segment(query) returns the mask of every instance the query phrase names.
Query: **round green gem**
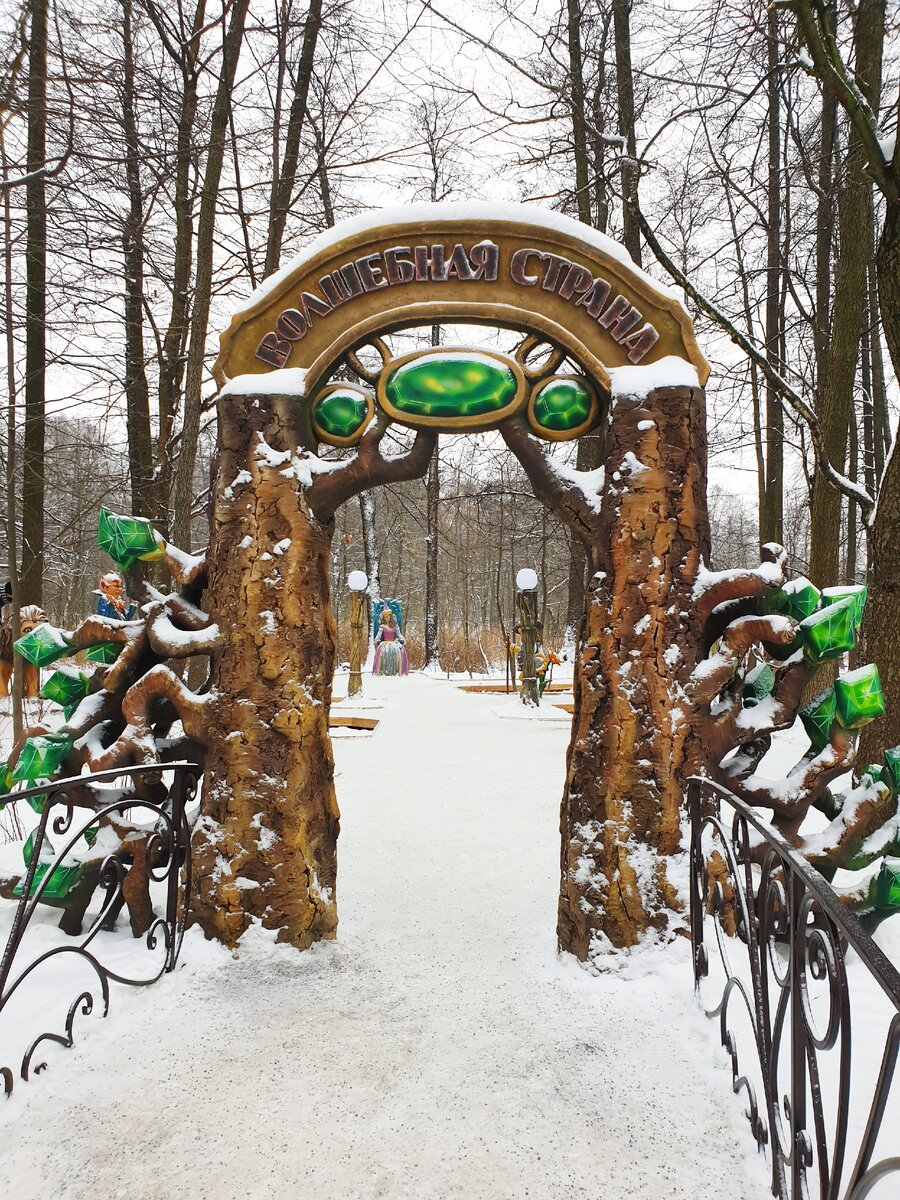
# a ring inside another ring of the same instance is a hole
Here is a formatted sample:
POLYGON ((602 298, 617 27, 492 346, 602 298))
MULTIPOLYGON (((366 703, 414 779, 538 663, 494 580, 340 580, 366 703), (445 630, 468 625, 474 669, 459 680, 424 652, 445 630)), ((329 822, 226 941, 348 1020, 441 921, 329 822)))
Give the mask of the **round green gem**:
POLYGON ((500 412, 514 400, 517 390, 517 379, 512 369, 501 361, 462 353, 448 352, 432 357, 418 358, 395 369, 389 376, 385 386, 386 397, 398 411, 411 416, 439 418, 471 417, 500 412))
POLYGON ((368 409, 366 397, 356 390, 339 388, 329 392, 316 402, 313 409, 313 418, 316 425, 322 432, 328 435, 343 438, 350 437, 361 429, 366 420, 368 409))
POLYGON ((536 396, 533 405, 534 421, 542 428, 557 432, 569 431, 583 424, 590 416, 592 404, 591 394, 581 381, 573 379, 556 379, 547 383, 536 396))

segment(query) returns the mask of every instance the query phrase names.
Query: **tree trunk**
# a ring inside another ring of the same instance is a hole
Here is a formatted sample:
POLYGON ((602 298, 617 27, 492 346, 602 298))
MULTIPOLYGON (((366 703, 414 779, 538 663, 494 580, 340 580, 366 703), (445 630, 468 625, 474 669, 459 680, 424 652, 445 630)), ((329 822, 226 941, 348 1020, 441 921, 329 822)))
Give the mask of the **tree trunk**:
POLYGON ((576 210, 580 221, 588 225, 592 224, 587 131, 585 107, 585 93, 583 73, 581 34, 581 0, 567 0, 567 40, 569 57, 570 93, 570 109, 573 139, 573 152, 575 171, 575 188, 576 210))
POLYGON ((30 177, 26 185, 26 313, 25 412, 23 446, 21 593, 23 603, 40 605, 42 601, 44 568, 45 470, 46 268, 47 244, 46 187, 43 171, 46 159, 48 0, 32 0, 28 58, 27 167, 30 177))
POLYGON ((631 55, 630 22, 631 0, 613 0, 613 10, 619 134, 626 140, 621 160, 621 171, 623 206, 623 242, 637 266, 641 265, 640 227, 636 217, 639 178, 636 145, 634 86, 631 55))
MULTIPOLYGON (((900 524, 900 455, 896 438, 882 479, 877 511, 869 540, 873 586, 865 612, 863 629, 867 655, 879 668, 886 705, 886 715, 862 729, 857 760, 863 763, 879 761, 885 748, 900 744, 900 640, 897 636, 897 622, 900 609, 900 540, 897 535, 900 524)), ((900 372, 900 200, 887 204, 877 259, 880 305, 886 338, 895 372, 900 372)))
POLYGON ((289 114, 284 153, 280 168, 276 159, 273 163, 273 177, 270 195, 269 225, 264 272, 264 278, 273 273, 279 266, 287 218, 293 196, 299 156, 301 134, 305 118, 317 42, 322 22, 322 0, 310 0, 307 13, 300 56, 298 61, 291 109, 289 114))
POLYGON ((192 23, 192 35, 183 48, 179 64, 183 85, 176 137, 176 161, 172 209, 175 223, 172 278, 172 305, 160 352, 158 392, 159 420, 155 498, 156 522, 164 533, 169 530, 169 514, 172 471, 172 444, 175 416, 180 404, 185 352, 189 329, 191 263, 193 259, 193 199, 191 193, 191 177, 194 153, 193 136, 198 100, 198 75, 197 62, 206 15, 206 0, 197 0, 192 23))
MULTIPOLYGON (((765 324, 766 357, 779 369, 779 349, 781 324, 782 290, 781 204, 781 145, 778 20, 776 10, 770 7, 767 14, 768 124, 767 241, 765 324)), ((783 439, 784 417, 779 394, 768 378, 765 385, 766 434, 765 441, 765 458, 766 462, 764 506, 760 513, 760 544, 783 541, 783 468, 784 456, 783 439)))
POLYGON ((439 511, 440 489, 439 449, 436 443, 426 479, 426 514, 427 520, 426 545, 425 651, 425 668, 440 670, 440 655, 438 613, 439 599, 438 567, 439 561, 439 511))
POLYGON ((559 946, 588 962, 606 948, 634 946, 648 930, 665 928, 679 903, 667 875, 666 857, 679 851, 684 779, 701 762, 701 747, 677 701, 685 680, 701 654, 702 626, 693 613, 692 588, 702 561, 710 554, 706 503, 706 441, 704 396, 700 389, 675 387, 656 390, 648 398, 617 398, 602 452, 610 480, 603 493, 598 529, 592 539, 586 637, 576 663, 575 706, 561 814, 561 886, 558 919, 559 946))
MULTIPOLYGON (((867 276, 867 288, 868 302, 871 316, 870 343, 873 401, 875 473, 879 487, 892 440, 881 336, 882 326, 885 318, 880 309, 875 228, 875 216, 873 198, 870 192, 869 221, 869 258, 867 276)), ((895 296, 894 301, 896 315, 900 297, 895 296)), ((895 322, 900 323, 900 317, 895 317, 895 322)), ((890 305, 890 296, 885 292, 890 305)))
MULTIPOLYGON (((7 556, 11 606, 10 621, 11 642, 16 643, 21 633, 20 624, 21 594, 19 578, 17 471, 17 407, 15 326, 12 219, 11 193, 9 187, 3 190, 4 274, 3 301, 4 312, 7 389, 6 429, 7 435, 5 480, 7 556)), ((13 743, 18 745, 23 733, 23 661, 20 655, 14 654, 10 693, 13 743)), ((4 182, 8 177, 8 163, 3 133, 0 128, 0 152, 4 182)))
MULTIPOLYGON (((425 668, 440 670, 439 619, 439 568, 440 546, 439 523, 440 501, 440 464, 439 441, 436 441, 425 481, 426 491, 426 540, 425 621, 425 668)), ((439 323, 431 326, 431 346, 440 346, 441 330, 439 323)), ((431 183, 431 200, 437 199, 438 177, 436 170, 431 183)))
POLYGON ((188 552, 191 548, 191 514, 194 492, 194 473, 199 435, 202 383, 207 331, 212 295, 215 223, 234 79, 242 45, 249 0, 235 0, 224 44, 220 73, 211 121, 210 137, 201 198, 196 240, 196 272, 193 310, 185 377, 183 426, 175 477, 174 512, 174 542, 188 552))
POLYGON ((374 492, 364 490, 359 496, 365 565, 368 582, 366 590, 367 600, 367 615, 368 627, 371 629, 373 605, 381 599, 380 566, 376 519, 376 505, 374 492))
POLYGON ((833 176, 837 123, 837 102, 833 92, 828 88, 824 88, 822 94, 818 172, 818 196, 816 212, 816 293, 815 321, 813 331, 816 356, 816 385, 817 407, 821 401, 827 372, 828 354, 831 330, 831 289, 833 276, 834 218, 833 176))
MULTIPOLYGON (((866 172, 866 151, 860 134, 851 121, 838 208, 840 246, 836 272, 830 349, 819 417, 823 432, 826 452, 831 464, 842 472, 846 459, 848 430, 852 412, 860 333, 867 282, 868 234, 872 184, 866 172)), ((839 562, 841 497, 818 471, 814 479, 810 520, 811 531, 810 578, 820 587, 832 584, 838 578, 839 562)), ((881 92, 884 7, 880 0, 873 4, 861 3, 854 33, 858 80, 861 89, 877 114, 881 92)))
POLYGON ((132 33, 132 0, 122 0, 123 77, 122 82, 122 121, 125 145, 125 171, 129 208, 123 230, 125 369, 126 418, 131 494, 132 514, 150 518, 154 516, 152 489, 153 460, 149 389, 145 366, 145 351, 143 335, 144 309, 144 218, 140 168, 141 144, 134 107, 135 79, 132 33))
MULTIPOLYGON (((829 461, 841 472, 845 468, 864 303, 867 241, 858 232, 866 226, 869 182, 862 175, 864 161, 858 140, 851 134, 852 142, 845 161, 846 175, 839 200, 840 250, 836 274, 833 325, 824 387, 819 415, 829 461)), ((809 576, 818 587, 830 586, 838 580, 840 568, 841 496, 819 471, 813 481, 810 523, 811 537, 809 576)))
MULTIPOLYGON (((846 540, 845 563, 841 581, 853 585, 856 581, 857 557, 857 508, 853 501, 848 499, 846 503, 846 540)), ((851 418, 849 426, 849 471, 851 479, 857 479, 859 475, 859 432, 854 408, 851 412, 851 418)), ((855 662, 851 663, 855 667, 855 662)))
POLYGON ((296 472, 284 473, 284 453, 310 439, 292 428, 294 399, 258 396, 252 409, 243 397, 225 397, 219 402, 219 452, 209 556, 209 609, 225 639, 214 665, 204 810, 194 838, 196 894, 191 912, 207 933, 233 946, 253 918, 299 948, 334 935, 337 923, 335 891, 339 814, 333 782, 333 756, 328 730, 328 707, 335 657, 335 627, 329 601, 332 528, 315 520, 296 472))

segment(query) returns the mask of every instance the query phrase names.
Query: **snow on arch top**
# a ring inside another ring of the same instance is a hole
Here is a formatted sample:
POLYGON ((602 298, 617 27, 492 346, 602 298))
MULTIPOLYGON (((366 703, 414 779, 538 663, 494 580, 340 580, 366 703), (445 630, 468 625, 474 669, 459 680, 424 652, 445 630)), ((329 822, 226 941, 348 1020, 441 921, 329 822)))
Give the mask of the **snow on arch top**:
POLYGON ((375 210, 344 222, 316 239, 301 254, 264 282, 235 313, 220 341, 220 352, 212 372, 220 386, 233 377, 285 368, 304 368, 310 391, 340 355, 366 339, 394 329, 438 321, 506 326, 543 336, 566 348, 603 387, 610 388, 609 369, 678 357, 694 366, 702 385, 710 370, 696 343, 692 322, 675 292, 641 271, 620 244, 579 222, 533 205, 480 203, 414 204, 375 210))

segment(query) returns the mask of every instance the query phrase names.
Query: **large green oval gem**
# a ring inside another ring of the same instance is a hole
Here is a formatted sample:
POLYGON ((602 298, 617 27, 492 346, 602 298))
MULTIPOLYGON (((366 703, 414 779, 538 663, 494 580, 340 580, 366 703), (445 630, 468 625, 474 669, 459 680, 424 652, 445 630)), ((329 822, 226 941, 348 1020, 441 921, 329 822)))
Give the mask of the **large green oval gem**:
POLYGON ((590 416, 592 405, 592 397, 586 386, 578 379, 556 379, 548 382, 539 392, 533 402, 534 421, 541 428, 556 432, 566 432, 576 428, 585 423, 590 416))
POLYGON ((324 395, 314 404, 313 413, 314 425, 324 434, 341 438, 351 437, 360 430, 366 420, 368 409, 366 397, 360 392, 354 389, 335 388, 324 395))
POLYGON ((389 376, 385 385, 386 398, 398 413, 412 417, 446 419, 474 417, 500 413, 515 399, 519 383, 511 366, 487 356, 460 352, 445 352, 432 356, 419 357, 396 368, 389 376))

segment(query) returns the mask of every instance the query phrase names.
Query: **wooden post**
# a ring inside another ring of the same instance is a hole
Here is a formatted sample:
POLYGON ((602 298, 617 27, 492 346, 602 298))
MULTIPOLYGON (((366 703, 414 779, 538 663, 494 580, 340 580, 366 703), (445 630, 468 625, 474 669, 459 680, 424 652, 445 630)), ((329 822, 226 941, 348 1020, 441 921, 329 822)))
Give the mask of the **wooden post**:
POLYGON ((348 696, 361 695, 363 688, 361 670, 366 629, 366 596, 364 591, 351 590, 349 594, 350 635, 350 673, 348 685, 348 696))
POLYGON ((539 706, 540 700, 539 690, 535 667, 535 640, 537 612, 537 593, 533 590, 518 590, 517 597, 520 621, 522 656, 522 680, 520 694, 523 705, 539 706))

